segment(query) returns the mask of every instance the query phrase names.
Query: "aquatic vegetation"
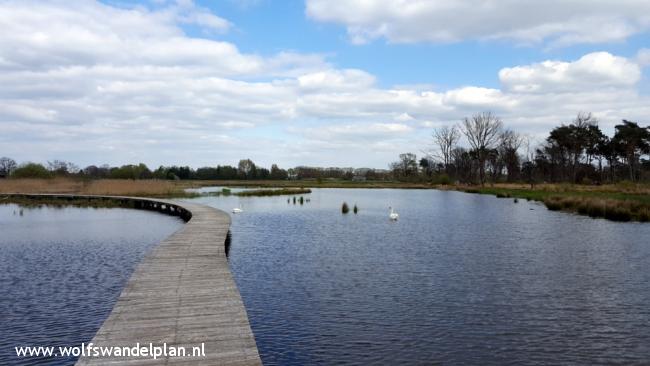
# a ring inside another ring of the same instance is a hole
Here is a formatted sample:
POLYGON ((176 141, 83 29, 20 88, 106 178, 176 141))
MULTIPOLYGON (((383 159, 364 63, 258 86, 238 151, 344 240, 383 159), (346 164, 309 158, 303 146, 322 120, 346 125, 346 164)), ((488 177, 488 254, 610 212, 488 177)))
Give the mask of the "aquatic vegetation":
POLYGON ((306 194, 311 193, 311 189, 299 188, 283 188, 281 189, 266 189, 248 190, 234 193, 234 195, 245 197, 253 197, 272 196, 287 195, 306 194))
POLYGON ((50 179, 0 179, 0 193, 57 193, 91 195, 113 195, 132 196, 155 197, 195 197, 200 194, 194 193, 185 192, 183 187, 171 181, 157 180, 126 180, 116 179, 86 180, 62 178, 54 178, 50 179))
POLYGON ((572 197, 552 196, 542 200, 549 210, 560 210, 574 212, 594 218, 605 218, 614 221, 630 221, 632 220, 646 222, 650 220, 650 205, 645 203, 628 200, 622 200, 592 197, 572 197))

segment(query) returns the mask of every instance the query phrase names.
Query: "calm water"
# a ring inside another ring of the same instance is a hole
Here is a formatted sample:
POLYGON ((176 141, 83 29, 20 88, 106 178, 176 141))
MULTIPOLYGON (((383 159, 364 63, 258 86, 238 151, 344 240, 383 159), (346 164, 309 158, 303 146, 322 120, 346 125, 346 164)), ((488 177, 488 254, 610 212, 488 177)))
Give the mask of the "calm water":
POLYGON ((312 201, 301 206, 287 203, 286 197, 243 198, 233 197, 206 197, 197 200, 229 211, 241 203, 244 213, 233 216, 230 263, 242 294, 265 365, 346 364, 564 364, 628 364, 650 361, 650 224, 616 223, 545 210, 543 206, 530 202, 453 192, 413 190, 316 190, 308 196, 312 201), (341 215, 341 202, 359 205, 359 214, 341 215), (400 220, 392 223, 388 220, 389 204, 399 212, 400 220))
POLYGON ((15 346, 75 346, 92 338, 110 312, 120 292, 135 267, 149 249, 183 225, 180 219, 150 212, 125 209, 59 208, 48 207, 21 210, 17 205, 0 205, 0 365, 29 365, 33 364, 64 365, 74 364, 75 358, 36 359, 32 358, 17 358, 14 350, 15 346))

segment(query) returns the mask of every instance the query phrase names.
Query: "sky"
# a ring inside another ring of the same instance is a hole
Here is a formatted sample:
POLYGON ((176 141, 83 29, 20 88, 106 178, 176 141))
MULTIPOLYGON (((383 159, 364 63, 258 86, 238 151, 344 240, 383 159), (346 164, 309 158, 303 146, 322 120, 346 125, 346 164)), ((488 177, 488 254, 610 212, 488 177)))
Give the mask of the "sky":
POLYGON ((56 159, 70 161, 78 165, 144 163, 150 166, 171 165, 210 166, 232 164, 247 158, 266 168, 275 163, 286 168, 300 165, 385 168, 403 151, 421 155, 433 147, 431 135, 435 128, 457 124, 463 117, 490 110, 502 119, 505 126, 527 136, 533 145, 541 143, 551 128, 570 121, 580 112, 593 112, 605 134, 611 134, 623 118, 650 125, 650 0, 557 0, 535 1, 511 0, 238 0, 203 1, 179 0, 107 1, 57 0, 0 0, 0 154, 22 162, 45 162, 56 159))

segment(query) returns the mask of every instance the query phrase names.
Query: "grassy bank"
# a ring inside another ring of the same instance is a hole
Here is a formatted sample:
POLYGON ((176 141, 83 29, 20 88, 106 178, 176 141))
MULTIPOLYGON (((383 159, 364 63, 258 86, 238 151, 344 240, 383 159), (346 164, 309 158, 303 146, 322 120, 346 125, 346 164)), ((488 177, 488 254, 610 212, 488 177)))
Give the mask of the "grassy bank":
POLYGON ((95 180, 89 181, 61 178, 54 179, 0 179, 0 194, 5 193, 57 193, 99 195, 118 195, 166 198, 200 196, 200 193, 187 193, 184 189, 211 186, 278 188, 274 190, 260 189, 236 193, 241 196, 264 196, 305 194, 312 191, 303 187, 318 188, 392 188, 456 190, 470 193, 491 194, 499 197, 525 199, 543 202, 549 209, 573 212, 580 214, 620 221, 650 221, 650 185, 626 183, 610 185, 595 186, 562 184, 538 184, 532 190, 528 184, 498 184, 485 186, 447 185, 443 186, 424 183, 413 183, 390 181, 372 182, 357 182, 338 180, 328 180, 272 181, 268 180, 252 181, 174 181, 152 180, 95 180))
POLYGON ((507 184, 481 187, 477 186, 462 186, 440 187, 438 188, 459 190, 469 193, 490 194, 502 198, 514 198, 531 200, 543 202, 548 209, 571 212, 596 218, 604 218, 616 221, 637 221, 646 222, 650 221, 650 186, 646 185, 625 184, 596 186, 590 186, 559 184, 548 184, 538 185, 531 189, 527 185, 507 184))
POLYGON ((269 196, 292 195, 296 195, 312 193, 310 189, 300 188, 282 188, 280 189, 269 189, 249 190, 235 193, 235 195, 245 197, 256 197, 269 196))

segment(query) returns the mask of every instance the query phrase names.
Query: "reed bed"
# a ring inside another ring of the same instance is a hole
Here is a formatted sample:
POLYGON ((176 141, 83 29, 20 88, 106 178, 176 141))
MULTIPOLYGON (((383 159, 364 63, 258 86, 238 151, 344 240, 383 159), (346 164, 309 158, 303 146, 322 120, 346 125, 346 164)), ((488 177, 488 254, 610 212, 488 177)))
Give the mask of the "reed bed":
POLYGON ((253 197, 270 196, 289 195, 293 195, 308 194, 312 192, 310 189, 300 188, 284 188, 280 189, 269 189, 249 190, 235 193, 235 195, 245 197, 253 197))
POLYGON ((605 199, 590 197, 570 197, 552 196, 542 200, 549 210, 558 210, 575 212, 582 215, 587 215, 594 218, 604 218, 615 221, 635 221, 646 222, 650 221, 650 205, 645 203, 626 200, 605 199))
POLYGON ((565 184, 540 184, 531 189, 530 185, 518 184, 503 184, 487 185, 483 187, 477 186, 456 186, 451 188, 469 193, 494 195, 499 198, 522 199, 541 202, 551 210, 567 211, 596 218, 603 218, 615 221, 637 221, 646 222, 650 221, 650 190, 646 184, 619 183, 615 185, 599 186, 589 186, 565 184))
POLYGON ((0 180, 0 193, 22 193, 26 194, 51 193, 93 195, 115 195, 134 196, 157 197, 181 197, 192 196, 187 193, 179 186, 170 181, 156 180, 114 180, 110 179, 102 180, 93 180, 87 181, 62 178, 56 178, 52 179, 6 179, 0 180))

